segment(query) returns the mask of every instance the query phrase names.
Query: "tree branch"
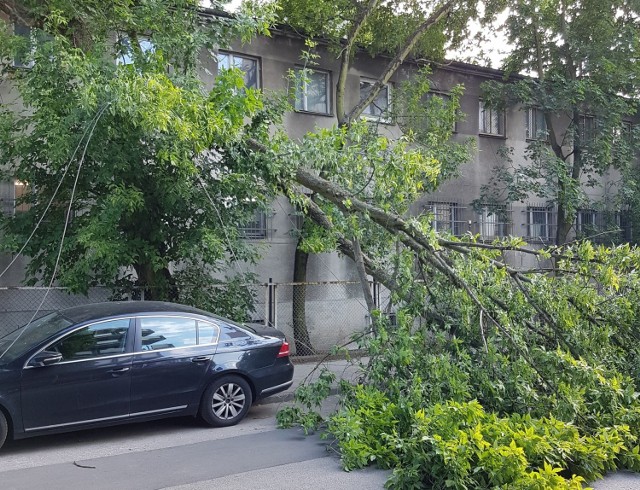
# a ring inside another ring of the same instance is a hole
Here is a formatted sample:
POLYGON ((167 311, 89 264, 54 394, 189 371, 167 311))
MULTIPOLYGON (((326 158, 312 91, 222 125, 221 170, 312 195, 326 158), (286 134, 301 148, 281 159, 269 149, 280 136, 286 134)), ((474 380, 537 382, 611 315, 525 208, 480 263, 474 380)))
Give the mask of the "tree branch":
POLYGON ((435 24, 451 11, 457 0, 448 0, 433 12, 424 22, 420 24, 403 45, 398 50, 395 55, 387 65, 382 74, 373 85, 367 96, 360 101, 344 118, 344 124, 348 124, 362 115, 364 109, 372 103, 406 58, 428 29, 435 24))

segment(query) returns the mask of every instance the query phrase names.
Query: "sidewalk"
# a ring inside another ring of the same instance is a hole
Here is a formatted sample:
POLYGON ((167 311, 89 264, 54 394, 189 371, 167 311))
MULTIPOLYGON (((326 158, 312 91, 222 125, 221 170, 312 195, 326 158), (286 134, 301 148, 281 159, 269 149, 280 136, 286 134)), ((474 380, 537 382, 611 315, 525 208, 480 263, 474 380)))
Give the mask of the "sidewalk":
POLYGON ((312 381, 318 377, 323 367, 327 368, 336 374, 336 380, 342 379, 353 380, 357 379, 359 375, 359 368, 353 363, 357 363, 357 359, 350 360, 331 358, 323 362, 320 361, 326 356, 311 356, 307 357, 292 357, 292 362, 294 366, 293 384, 285 391, 273 395, 257 402, 257 404, 263 404, 280 403, 292 401, 295 390, 301 383, 305 382, 312 381))

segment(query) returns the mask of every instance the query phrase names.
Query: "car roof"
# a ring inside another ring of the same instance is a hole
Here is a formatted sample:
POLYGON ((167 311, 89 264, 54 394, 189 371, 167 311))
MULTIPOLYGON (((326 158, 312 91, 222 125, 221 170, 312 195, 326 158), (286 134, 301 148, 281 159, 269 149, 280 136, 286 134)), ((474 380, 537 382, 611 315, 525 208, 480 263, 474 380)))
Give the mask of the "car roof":
POLYGON ((205 311, 185 305, 175 303, 154 301, 120 301, 118 302, 106 302, 83 305, 60 310, 60 314, 75 323, 79 323, 113 316, 161 313, 185 313, 196 314, 214 318, 221 318, 205 311))

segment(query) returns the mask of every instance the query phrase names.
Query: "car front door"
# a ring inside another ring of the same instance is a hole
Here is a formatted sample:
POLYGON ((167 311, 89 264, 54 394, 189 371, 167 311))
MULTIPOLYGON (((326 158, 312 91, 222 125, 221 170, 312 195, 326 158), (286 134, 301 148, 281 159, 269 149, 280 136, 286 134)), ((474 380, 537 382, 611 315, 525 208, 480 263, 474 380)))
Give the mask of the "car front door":
POLYGON ((23 421, 26 431, 62 428, 81 424, 121 419, 126 419, 129 415, 133 337, 133 322, 129 317, 98 322, 79 328, 47 346, 44 350, 57 358, 53 364, 45 365, 37 362, 38 354, 22 369, 21 394, 23 421))
POLYGON ((132 369, 131 416, 159 414, 184 410, 192 403, 196 402, 205 380, 205 375, 210 367, 217 342, 219 329, 216 325, 193 318, 176 316, 145 316, 137 319, 137 328, 136 349, 132 369))

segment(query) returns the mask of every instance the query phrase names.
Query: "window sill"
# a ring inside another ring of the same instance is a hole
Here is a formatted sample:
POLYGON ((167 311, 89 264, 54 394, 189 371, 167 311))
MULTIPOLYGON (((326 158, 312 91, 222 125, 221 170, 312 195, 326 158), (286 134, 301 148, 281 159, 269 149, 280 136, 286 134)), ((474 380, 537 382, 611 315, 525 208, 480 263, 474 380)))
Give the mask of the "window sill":
POLYGON ((495 134, 489 133, 484 133, 480 132, 479 134, 478 132, 478 136, 485 138, 502 140, 506 140, 507 139, 506 135, 495 134))
POLYGON ((294 113, 298 114, 314 116, 329 117, 334 117, 334 113, 325 113, 319 112, 309 111, 294 109, 294 113))

